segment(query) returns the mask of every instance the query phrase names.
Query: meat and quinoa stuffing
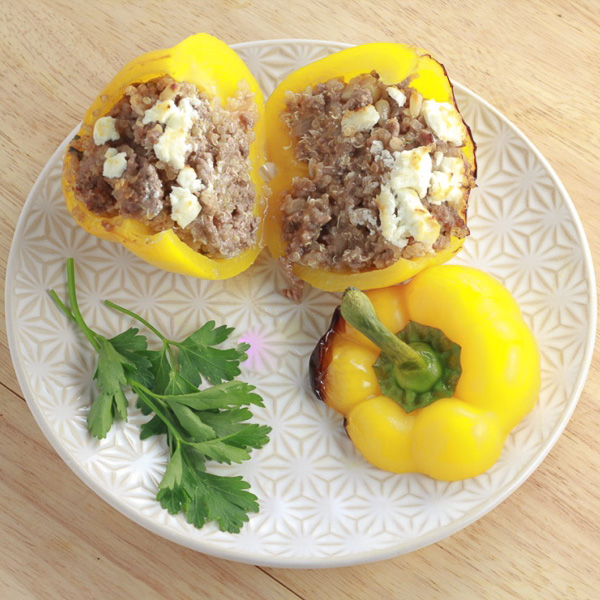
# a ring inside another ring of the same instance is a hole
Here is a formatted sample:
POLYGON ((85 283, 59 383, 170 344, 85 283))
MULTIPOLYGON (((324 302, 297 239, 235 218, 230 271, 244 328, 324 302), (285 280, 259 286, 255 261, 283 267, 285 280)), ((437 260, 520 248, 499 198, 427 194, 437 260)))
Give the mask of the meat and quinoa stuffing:
POLYGON ((283 234, 287 247, 285 261, 328 270, 357 272, 388 267, 401 258, 412 258, 434 253, 447 247, 451 236, 462 238, 468 235, 466 216, 469 192, 475 184, 474 174, 461 149, 469 133, 459 113, 452 104, 426 100, 410 86, 409 79, 394 85, 383 84, 377 71, 358 76, 346 83, 341 79, 332 79, 297 94, 288 92, 282 118, 294 140, 295 159, 306 165, 306 176, 295 178, 282 203, 284 218, 283 234))
POLYGON ((165 76, 143 83, 128 86, 124 96, 107 115, 97 120, 91 137, 73 140, 70 150, 77 156, 75 194, 93 213, 109 217, 120 215, 142 221, 155 233, 171 229, 190 247, 211 258, 229 258, 239 255, 255 243, 259 218, 253 214, 255 192, 250 173, 249 151, 258 114, 251 91, 242 88, 223 105, 217 100, 212 103, 193 84, 175 81, 170 77, 165 76))

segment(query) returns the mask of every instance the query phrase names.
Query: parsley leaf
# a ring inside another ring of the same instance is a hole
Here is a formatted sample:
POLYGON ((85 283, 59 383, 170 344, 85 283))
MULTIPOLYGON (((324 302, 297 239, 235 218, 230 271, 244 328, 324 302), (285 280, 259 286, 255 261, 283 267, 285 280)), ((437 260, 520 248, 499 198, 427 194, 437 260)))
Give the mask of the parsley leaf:
POLYGON ((96 381, 100 393, 94 401, 90 408, 87 419, 88 428, 93 436, 99 438, 105 438, 115 419, 126 419, 128 403, 123 390, 127 383, 125 372, 125 365, 131 366, 127 359, 120 354, 108 340, 98 337, 100 345, 98 356, 97 368, 93 377, 96 381))
POLYGON ((248 519, 248 512, 258 512, 259 508, 254 495, 246 490, 251 486, 240 477, 230 477, 218 476, 208 473, 199 473, 197 480, 197 485, 193 488, 190 503, 187 509, 187 521, 198 527, 202 527, 206 521, 216 521, 222 530, 237 533, 248 519))
POLYGON ((156 435, 166 434, 168 431, 167 427, 162 419, 158 415, 154 415, 150 420, 146 422, 141 425, 140 434, 140 439, 144 440, 156 435))
POLYGON ((124 391, 129 388, 137 395, 137 405, 149 418, 140 428, 141 440, 156 435, 165 436, 169 452, 169 460, 157 491, 157 501, 171 514, 184 513, 189 523, 201 528, 207 521, 215 521, 223 531, 238 533, 251 512, 258 512, 257 497, 249 491, 249 484, 240 477, 226 477, 207 472, 207 463, 212 460, 228 464, 241 462, 250 458, 251 450, 263 447, 269 440, 270 427, 249 422, 253 416, 248 406, 263 406, 263 400, 252 385, 234 380, 240 373, 239 365, 247 358, 248 344, 239 344, 232 348, 217 348, 229 338, 234 329, 208 322, 181 342, 170 340, 140 316, 109 301, 104 302, 109 306, 135 319, 155 335, 162 344, 160 350, 149 350, 147 338, 136 328, 130 328, 108 340, 88 327, 77 304, 73 259, 67 259, 67 279, 70 307, 66 306, 52 290, 50 294, 60 309, 79 327, 98 354, 97 368, 93 376, 99 391, 88 412, 88 427, 93 437, 104 438, 116 419, 127 419, 128 401, 124 391), (203 381, 213 386, 198 390, 203 381))
POLYGON ((258 406, 263 406, 262 398, 258 394, 254 393, 255 387, 246 383, 237 381, 233 381, 220 384, 207 389, 191 391, 175 396, 177 401, 197 410, 202 410, 217 409, 224 406, 230 407, 251 404, 258 406))
POLYGON ((194 385, 199 385, 204 377, 212 385, 231 380, 240 375, 239 363, 247 359, 247 352, 249 345, 244 343, 238 344, 235 348, 223 349, 214 347, 225 341, 234 329, 223 326, 215 327, 214 321, 210 321, 189 336, 182 342, 177 344, 179 351, 180 374, 194 385))
POLYGON ((158 393, 164 393, 170 381, 170 375, 172 368, 167 352, 168 347, 165 343, 160 351, 148 351, 147 355, 150 361, 151 369, 154 379, 154 390, 158 393))
POLYGON ((152 371, 152 365, 149 354, 147 351, 147 340, 145 336, 139 334, 139 330, 135 328, 131 328, 114 337, 109 340, 114 349, 125 358, 124 368, 131 377, 146 387, 152 387, 154 380, 154 375, 152 371))
POLYGON ((214 429, 202 421, 198 414, 188 407, 175 401, 168 404, 182 427, 191 439, 202 442, 203 441, 214 439, 216 436, 214 429))
POLYGON ((223 437, 235 432, 244 426, 244 421, 250 420, 253 416, 250 410, 245 407, 239 407, 237 408, 232 408, 226 411, 200 411, 198 414, 202 421, 208 425, 214 430, 217 437, 223 437))
POLYGON ((188 497, 183 486, 184 470, 184 465, 181 448, 179 446, 172 454, 162 479, 159 485, 159 491, 156 498, 169 513, 174 514, 178 513, 182 508, 186 502, 188 497))
POLYGON ((188 395, 189 394, 193 395, 198 392, 198 388, 177 371, 170 371, 168 382, 164 391, 165 396, 173 395, 172 396, 188 395))

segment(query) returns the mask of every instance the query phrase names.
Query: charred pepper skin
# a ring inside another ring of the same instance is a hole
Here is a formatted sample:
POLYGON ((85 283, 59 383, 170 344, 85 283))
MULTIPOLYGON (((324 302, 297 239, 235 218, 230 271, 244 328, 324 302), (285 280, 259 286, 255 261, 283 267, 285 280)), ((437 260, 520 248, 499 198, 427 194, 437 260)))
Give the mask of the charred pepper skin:
POLYGON ((172 48, 148 52, 133 60, 120 70, 92 104, 85 115, 78 136, 90 137, 97 119, 108 114, 124 95, 127 87, 132 84, 145 82, 166 75, 177 81, 192 83, 211 100, 219 98, 223 103, 236 92, 239 83, 245 82, 253 93, 260 118, 254 129, 255 138, 250 148, 251 175, 256 195, 254 214, 261 217, 256 244, 238 256, 228 259, 212 259, 195 251, 180 240, 172 229, 154 235, 141 221, 121 216, 106 217, 90 212, 83 203, 78 201, 74 193, 76 156, 67 149, 63 165, 62 188, 68 210, 79 225, 91 234, 109 241, 119 243, 144 260, 160 269, 204 279, 223 279, 235 276, 245 270, 253 263, 263 247, 263 222, 264 210, 263 181, 259 172, 264 162, 265 127, 263 95, 257 82, 239 56, 223 42, 207 34, 201 33, 187 38, 172 48))
MULTIPOLYGON (((347 49, 327 56, 292 73, 279 84, 267 100, 265 114, 269 127, 267 142, 267 158, 276 166, 276 174, 269 183, 271 191, 267 213, 266 242, 271 253, 276 259, 285 255, 286 244, 283 237, 283 219, 281 203, 294 178, 308 176, 308 166, 296 161, 294 154, 294 141, 280 117, 286 106, 285 95, 288 91, 299 93, 310 87, 336 77, 342 77, 346 82, 358 75, 376 70, 384 82, 391 85, 412 77, 410 87, 421 93, 424 98, 456 104, 453 89, 444 67, 422 49, 398 43, 372 43, 347 49)), ((326 291, 341 292, 351 285, 362 290, 381 288, 405 281, 424 269, 448 261, 458 253, 465 240, 452 237, 449 247, 434 254, 412 259, 401 259, 386 268, 354 273, 333 271, 308 267, 297 263, 292 266, 295 275, 317 288, 326 291)), ((467 125, 468 140, 463 150, 472 173, 476 174, 475 144, 467 125)))
POLYGON ((509 433, 535 405, 540 389, 540 358, 536 341, 512 295, 494 278, 476 269, 453 265, 442 265, 425 270, 406 284, 367 292, 381 321, 393 332, 403 330, 410 320, 440 330, 460 347, 461 373, 452 396, 438 399, 426 407, 406 412, 399 403, 382 393, 373 365, 381 353, 375 344, 346 322, 337 310, 331 327, 314 350, 310 370, 313 388, 320 399, 345 416, 346 429, 353 442, 366 459, 378 468, 397 473, 421 472, 438 480, 453 481, 474 477, 488 470, 499 458, 509 433))

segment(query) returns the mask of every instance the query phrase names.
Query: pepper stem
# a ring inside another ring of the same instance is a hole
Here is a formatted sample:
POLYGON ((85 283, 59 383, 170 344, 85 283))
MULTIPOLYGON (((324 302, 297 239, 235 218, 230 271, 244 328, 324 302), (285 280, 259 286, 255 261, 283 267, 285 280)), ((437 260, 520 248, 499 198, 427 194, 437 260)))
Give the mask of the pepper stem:
POLYGON ((406 392, 420 394, 429 393, 444 375, 444 367, 439 355, 429 344, 421 342, 406 343, 385 327, 378 317, 368 296, 356 288, 348 288, 343 295, 341 306, 341 313, 345 320, 357 329, 381 349, 381 354, 374 365, 382 391, 392 389, 392 396, 402 395, 406 392))
POLYGON ((356 288, 348 287, 342 296, 341 311, 343 318, 381 349, 382 353, 394 362, 397 367, 403 370, 417 370, 426 368, 426 362, 422 355, 395 335, 380 321, 368 296, 356 288))

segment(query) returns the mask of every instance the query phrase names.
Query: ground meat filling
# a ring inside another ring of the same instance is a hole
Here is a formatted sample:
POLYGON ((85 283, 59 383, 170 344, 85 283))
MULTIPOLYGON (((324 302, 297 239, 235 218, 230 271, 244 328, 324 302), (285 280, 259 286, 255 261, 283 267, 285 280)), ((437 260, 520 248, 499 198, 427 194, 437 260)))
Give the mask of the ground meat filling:
POLYGON ((420 94, 410 88, 410 80, 391 86, 383 83, 376 72, 356 77, 348 83, 336 78, 317 85, 299 94, 289 93, 282 119, 289 129, 294 143, 296 159, 307 166, 306 176, 295 178, 282 203, 284 218, 283 234, 287 245, 286 261, 316 268, 354 272, 384 268, 402 258, 412 258, 436 252, 448 246, 451 235, 460 238, 467 236, 466 215, 468 193, 474 185, 474 175, 461 150, 465 139, 448 141, 457 130, 466 136, 466 127, 454 107, 448 104, 440 108, 453 110, 451 117, 456 119, 454 129, 437 134, 428 123, 424 114, 426 107, 432 115, 441 105, 426 104, 420 94))
POLYGON ((145 83, 128 86, 124 96, 108 115, 95 123, 93 135, 79 138, 72 142, 71 149, 77 159, 75 189, 76 196, 94 213, 109 217, 120 214, 143 221, 154 233, 172 228, 180 238, 195 250, 212 258, 229 258, 239 255, 255 243, 259 218, 254 215, 255 191, 250 175, 249 149, 254 136, 253 127, 258 117, 252 93, 242 88, 223 105, 217 101, 211 103, 193 84, 176 82, 168 75, 145 83))

